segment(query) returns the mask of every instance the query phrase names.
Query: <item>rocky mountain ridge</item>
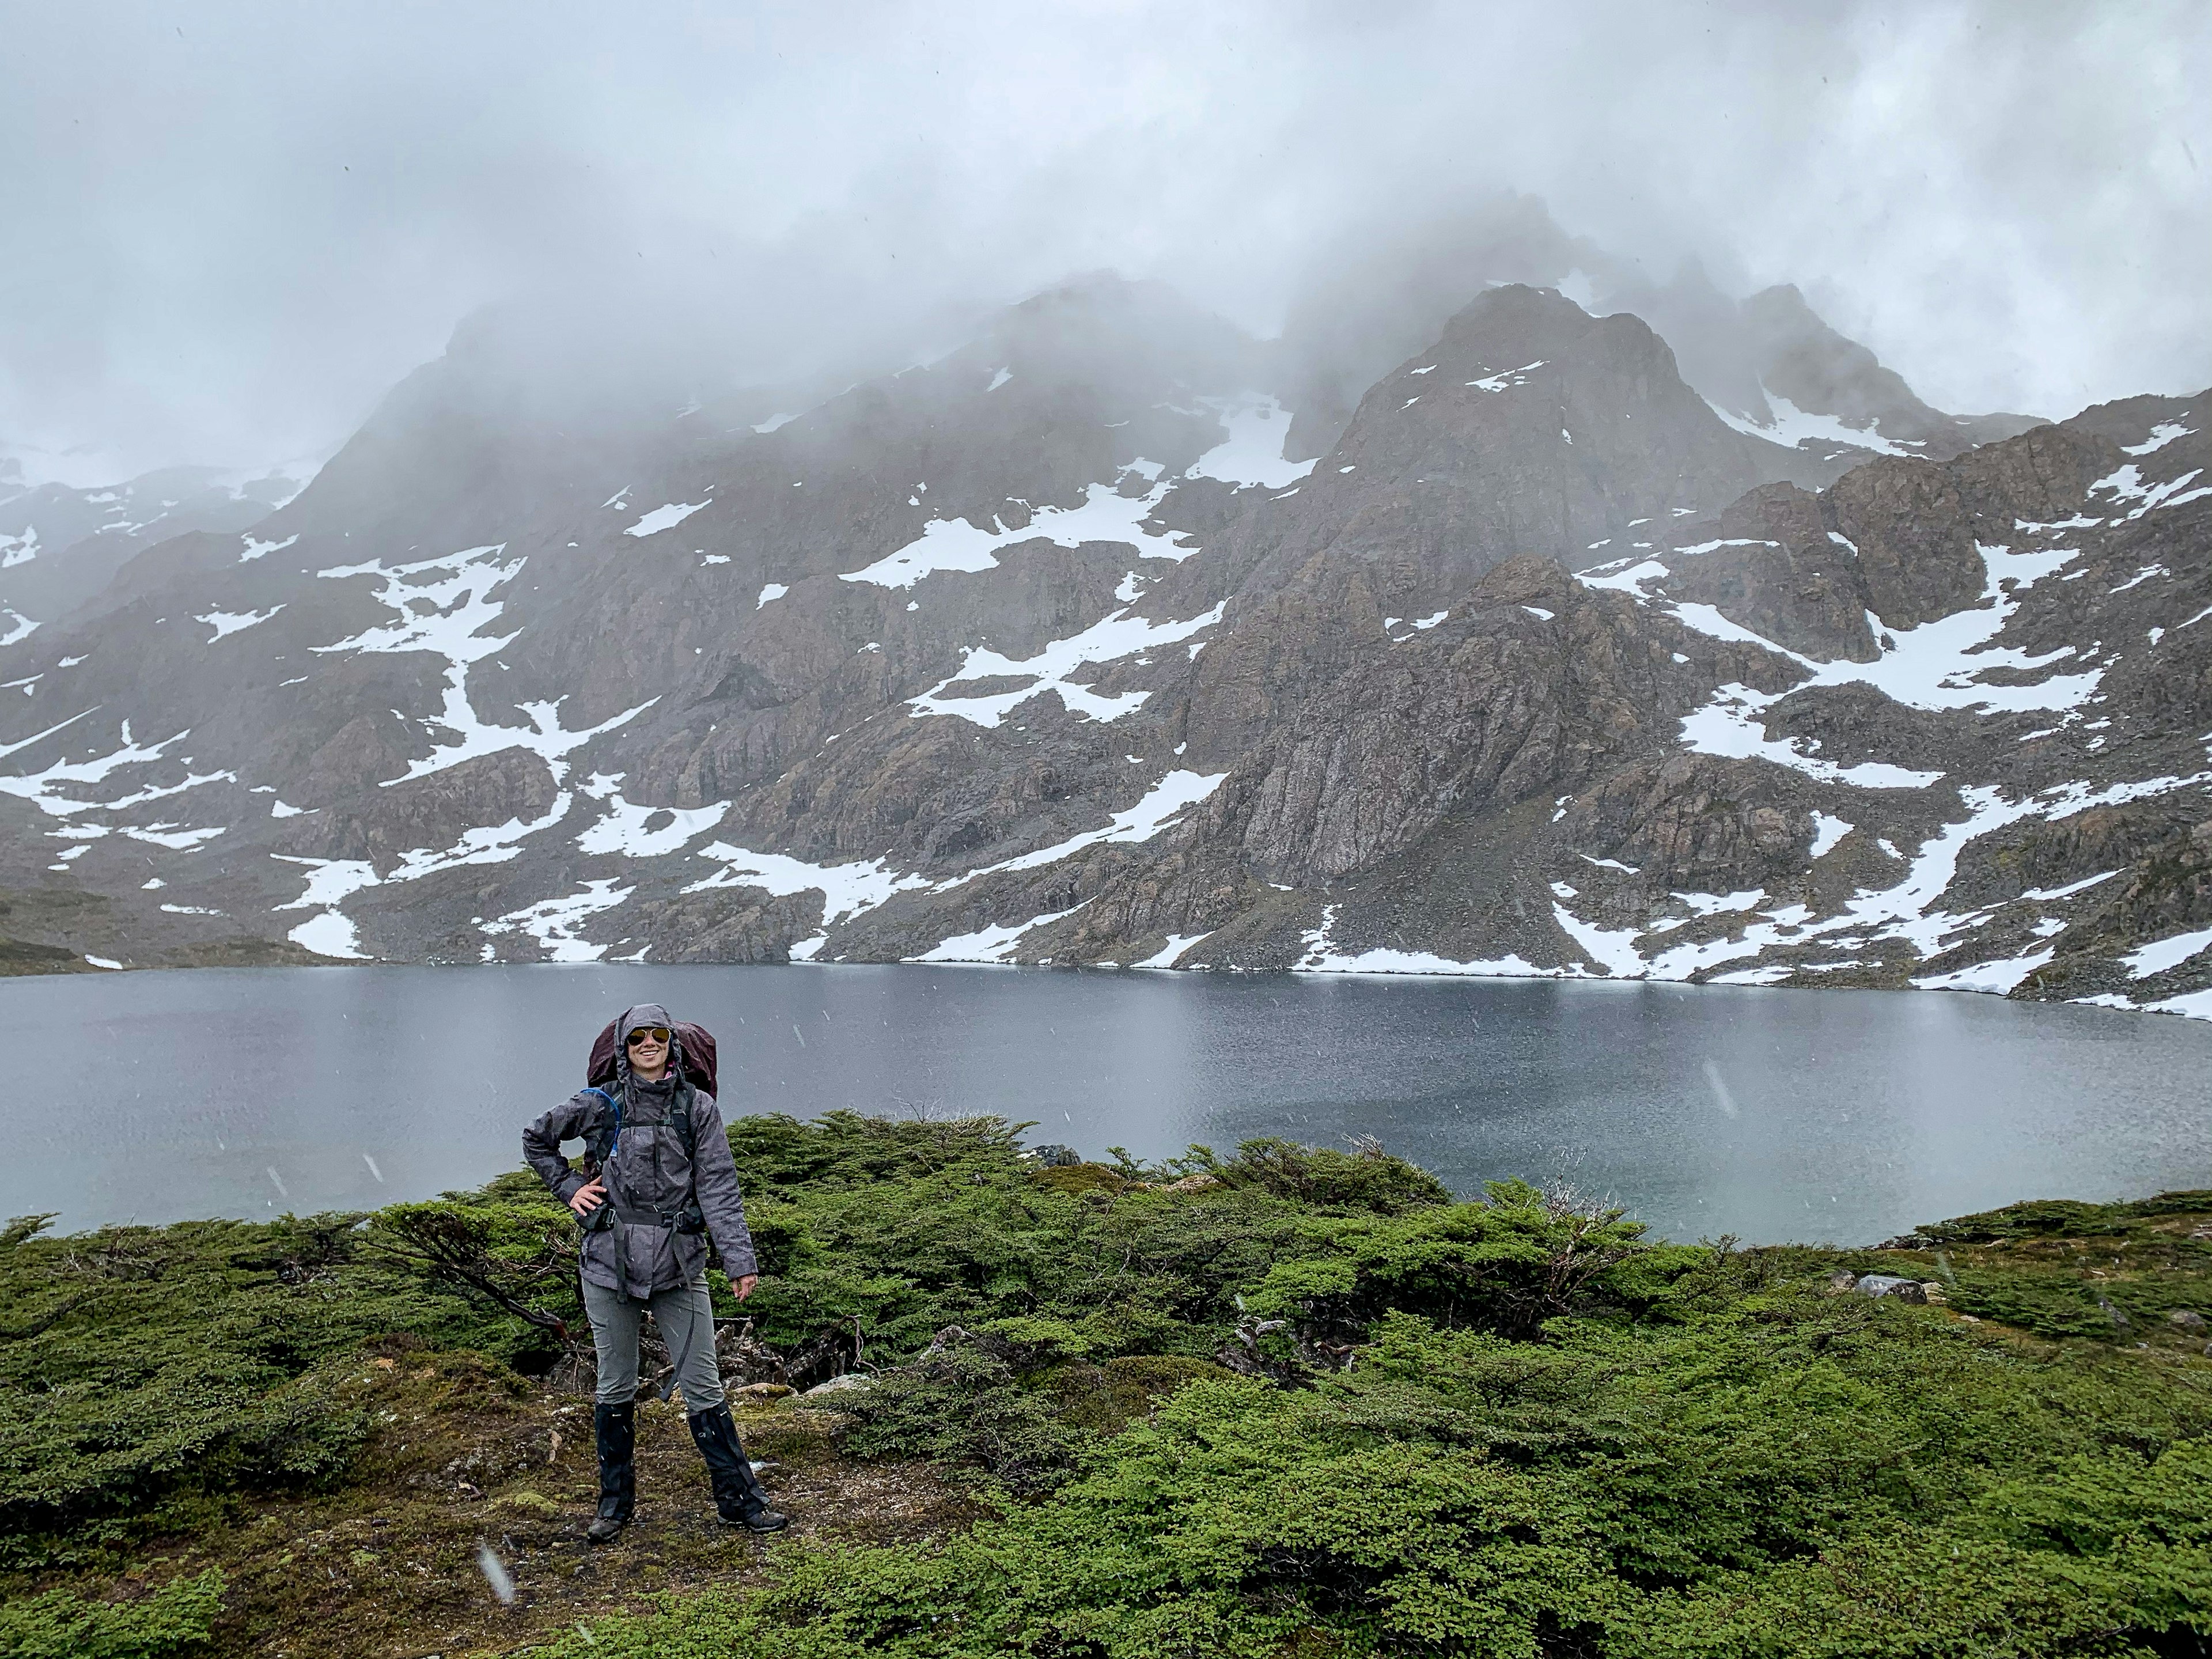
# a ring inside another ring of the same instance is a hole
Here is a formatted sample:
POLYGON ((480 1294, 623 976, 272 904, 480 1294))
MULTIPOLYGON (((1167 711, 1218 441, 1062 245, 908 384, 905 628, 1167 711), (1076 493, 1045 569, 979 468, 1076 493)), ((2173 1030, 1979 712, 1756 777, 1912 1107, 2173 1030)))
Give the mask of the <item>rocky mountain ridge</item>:
POLYGON ((1294 303, 1278 368, 1297 414, 1285 452, 1301 459, 1317 456, 1337 439, 1364 391, 1388 369, 1433 339, 1466 302, 1471 270, 1494 287, 1512 284, 1555 289, 1595 316, 1628 312, 1648 323, 1673 349, 1681 379, 1739 431, 1841 459, 1850 450, 1945 459, 1981 443, 2017 435, 2042 422, 2025 415, 1947 416, 1931 408, 1868 349, 1830 327, 1794 285, 1776 285, 1740 299, 1722 291, 1694 260, 1662 282, 1559 227, 1536 198, 1508 195, 1402 234, 1370 226, 1334 261, 1324 261, 1294 303))
POLYGON ((1940 415, 1788 293, 1741 308, 1759 386, 1824 426, 1802 441, 1691 387, 1662 333, 1629 311, 1596 317, 1553 288, 1491 287, 1364 391, 1322 454, 1297 459, 1299 341, 1264 347, 1157 288, 1098 276, 1036 297, 951 354, 790 410, 773 387, 602 430, 535 410, 493 349, 469 337, 403 386, 304 492, 242 527, 211 525, 140 551, 77 609, 7 647, 0 931, 37 949, 137 965, 202 960, 973 960, 1948 986, 2184 1008, 2212 977, 2211 823, 2212 635, 2202 400, 2138 398, 1968 448, 1948 435, 2004 430, 1940 415))

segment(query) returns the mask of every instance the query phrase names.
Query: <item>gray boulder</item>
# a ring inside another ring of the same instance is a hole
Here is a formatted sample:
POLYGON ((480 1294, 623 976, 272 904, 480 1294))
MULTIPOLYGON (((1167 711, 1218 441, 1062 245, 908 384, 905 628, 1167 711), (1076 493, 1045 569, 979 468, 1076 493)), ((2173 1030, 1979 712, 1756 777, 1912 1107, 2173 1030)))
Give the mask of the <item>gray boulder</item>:
POLYGON ((1924 1304, 1928 1298, 1921 1282, 1897 1276, 1869 1274, 1860 1278, 1853 1287, 1857 1294, 1872 1297, 1887 1297, 1912 1304, 1924 1304))
POLYGON ((864 1391, 873 1386, 873 1378, 863 1373, 848 1373, 832 1378, 803 1391, 799 1397, 803 1401, 820 1401, 864 1391))

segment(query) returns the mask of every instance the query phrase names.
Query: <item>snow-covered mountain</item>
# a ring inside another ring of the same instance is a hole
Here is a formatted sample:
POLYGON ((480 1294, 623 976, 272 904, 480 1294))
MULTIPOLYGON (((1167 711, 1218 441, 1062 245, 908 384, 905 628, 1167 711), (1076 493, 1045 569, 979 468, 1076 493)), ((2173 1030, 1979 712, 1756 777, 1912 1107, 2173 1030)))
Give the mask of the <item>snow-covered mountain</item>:
POLYGON ((2019 433, 1941 415, 1784 289, 1737 305, 1734 348, 1701 334, 1704 385, 1644 315, 1486 276, 1421 339, 1341 398, 1319 368, 1378 349, 1379 325, 1255 343, 1158 288, 1091 276, 1012 308, 952 354, 824 397, 770 386, 599 425, 548 414, 484 330, 409 380, 296 499, 161 541, 0 655, 1 949, 31 964, 277 960, 996 960, 1943 985, 2182 1006, 2212 978, 2211 811, 2212 631, 2202 400, 2137 399, 2019 433))
POLYGON ((246 480, 202 467, 167 468, 109 486, 85 489, 54 483, 28 483, 20 464, 0 453, 0 642, 13 643, 98 594, 133 556, 161 540, 192 530, 236 531, 256 523, 298 492, 299 483, 276 473, 246 480))

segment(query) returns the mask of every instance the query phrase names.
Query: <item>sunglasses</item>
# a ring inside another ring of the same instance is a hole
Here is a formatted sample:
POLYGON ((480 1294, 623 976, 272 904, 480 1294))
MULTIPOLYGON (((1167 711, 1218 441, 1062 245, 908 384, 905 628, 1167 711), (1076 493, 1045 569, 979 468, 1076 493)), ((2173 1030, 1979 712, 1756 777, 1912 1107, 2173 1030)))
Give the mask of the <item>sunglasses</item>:
POLYGON ((627 1039, 628 1045, 634 1047, 647 1042, 665 1045, 670 1040, 672 1033, 667 1027, 654 1026, 637 1028, 629 1033, 627 1039))

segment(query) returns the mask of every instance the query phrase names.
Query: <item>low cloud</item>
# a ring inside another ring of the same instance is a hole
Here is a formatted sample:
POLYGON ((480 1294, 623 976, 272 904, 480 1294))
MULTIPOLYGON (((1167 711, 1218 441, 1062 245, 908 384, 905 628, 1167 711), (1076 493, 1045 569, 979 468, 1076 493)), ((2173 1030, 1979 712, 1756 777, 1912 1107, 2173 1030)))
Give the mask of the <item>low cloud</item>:
POLYGON ((181 460, 242 467, 326 452, 465 316, 489 306, 533 317, 596 375, 689 368, 732 383, 938 349, 983 310, 1083 269, 1162 278, 1263 336, 1333 276, 1516 193, 1540 198, 1561 228, 1666 282, 1692 258, 1730 292, 1788 281, 1942 407, 2064 414, 2100 398, 2212 383, 2203 248, 2211 245, 2212 15, 2198 5, 1690 5, 1305 6, 1232 3, 697 8, 396 4, 9 7, 0 150, 9 256, 0 263, 0 450, 82 478, 181 460))

